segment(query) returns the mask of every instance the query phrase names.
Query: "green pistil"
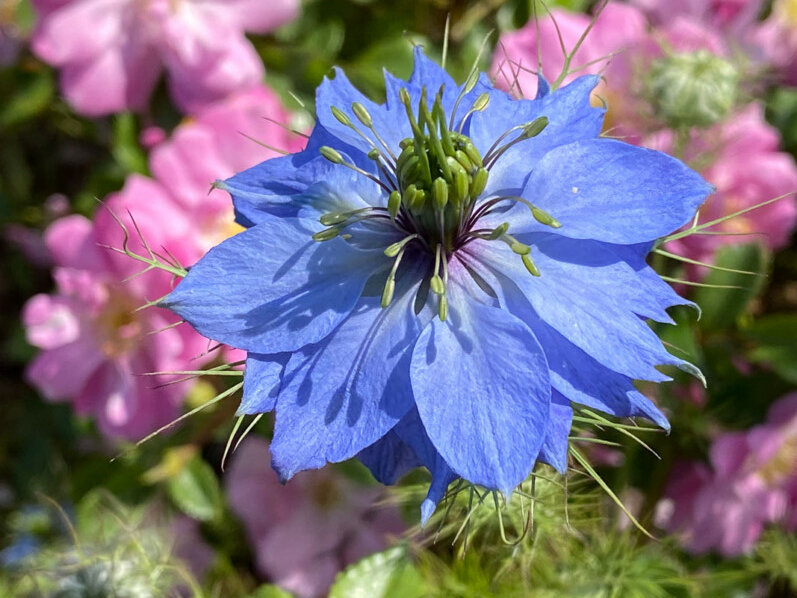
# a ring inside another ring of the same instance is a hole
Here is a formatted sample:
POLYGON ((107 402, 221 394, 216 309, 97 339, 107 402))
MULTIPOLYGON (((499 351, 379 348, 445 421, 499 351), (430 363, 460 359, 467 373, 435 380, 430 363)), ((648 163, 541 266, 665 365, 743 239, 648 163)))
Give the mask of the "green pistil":
MULTIPOLYGON (((434 104, 429 108, 425 89, 418 100, 417 111, 413 109, 409 92, 403 88, 399 92, 413 136, 400 142, 401 151, 396 167, 398 189, 401 193, 403 209, 420 228, 419 232, 427 240, 430 247, 440 243, 448 255, 454 250, 457 236, 467 215, 472 213, 476 200, 483 191, 487 182, 488 174, 480 154, 468 137, 451 129, 447 121, 443 103, 443 87, 435 95, 434 104)), ((485 99, 476 99, 475 108, 482 109, 486 104, 485 99)))
POLYGON ((519 202, 526 205, 537 222, 556 229, 562 225, 550 214, 522 197, 510 196, 492 197, 476 204, 487 187, 490 169, 513 145, 541 134, 549 124, 545 115, 511 128, 498 137, 483 157, 468 136, 462 133, 471 117, 487 108, 491 99, 488 93, 479 94, 468 110, 459 111, 460 102, 477 86, 478 73, 473 71, 458 97, 448 119, 443 105, 444 87, 440 86, 430 107, 424 87, 415 108, 407 88, 399 89, 399 98, 405 109, 412 136, 399 141, 400 152, 397 157, 376 130, 372 116, 362 103, 353 102, 348 113, 336 107, 331 107, 332 116, 369 143, 368 158, 375 163, 378 174, 365 171, 332 147, 320 147, 320 154, 332 163, 344 166, 375 182, 386 191, 387 207, 369 207, 323 214, 319 220, 326 228, 314 234, 312 239, 319 241, 352 237, 343 230, 364 220, 382 221, 402 233, 401 239, 385 248, 384 253, 393 263, 382 292, 381 304, 384 309, 391 304, 395 292, 397 272, 405 252, 412 243, 434 253, 434 268, 429 280, 429 290, 438 297, 438 315, 443 322, 448 316, 448 261, 454 252, 475 239, 504 242, 520 258, 530 275, 540 276, 540 271, 531 256, 531 247, 509 234, 510 223, 504 222, 493 229, 477 227, 482 218, 494 212, 499 204, 506 201, 519 202), (455 128, 454 119, 463 112, 455 128))

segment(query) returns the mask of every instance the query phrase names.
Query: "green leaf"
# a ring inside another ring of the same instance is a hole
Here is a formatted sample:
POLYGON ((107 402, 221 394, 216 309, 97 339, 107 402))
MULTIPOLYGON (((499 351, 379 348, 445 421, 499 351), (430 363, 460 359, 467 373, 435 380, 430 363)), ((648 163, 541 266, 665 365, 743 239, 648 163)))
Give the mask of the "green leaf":
POLYGON ((117 114, 114 119, 112 152, 115 159, 126 173, 134 173, 147 174, 147 163, 146 156, 138 142, 138 129, 135 116, 129 112, 117 114))
MULTIPOLYGON (((695 300, 702 309, 703 314, 699 326, 705 330, 717 330, 732 327, 744 312, 748 304, 763 288, 766 280, 765 276, 750 276, 745 274, 716 270, 711 270, 702 282, 708 286, 700 287, 695 294, 695 300), (712 285, 739 288, 711 288, 712 285)), ((768 256, 761 246, 754 244, 748 245, 736 245, 725 247, 716 254, 714 262, 720 267, 759 273, 765 273, 768 265, 768 256)))
POLYGON ((279 587, 271 584, 267 584, 261 586, 248 596, 248 598, 293 598, 293 595, 279 587))
POLYGON ((756 345, 748 352, 747 356, 751 361, 768 365, 778 374, 787 381, 797 384, 797 314, 777 314, 758 319, 750 327, 743 331, 744 335, 756 345))
POLYGON ((425 596, 427 590, 425 582, 410 560, 406 547, 397 546, 383 552, 372 555, 349 567, 338 575, 330 591, 329 598, 390 598, 396 596, 411 598, 425 596))
POLYGON ((15 83, 16 91, 0 106, 0 127, 9 128, 38 116, 47 109, 54 97, 55 90, 52 75, 47 69, 31 73, 17 72, 15 83))
POLYGON ((182 512, 195 519, 202 521, 209 521, 222 515, 223 507, 223 500, 216 475, 213 470, 207 463, 197 456, 190 460, 187 465, 167 482, 167 492, 171 500, 182 512))

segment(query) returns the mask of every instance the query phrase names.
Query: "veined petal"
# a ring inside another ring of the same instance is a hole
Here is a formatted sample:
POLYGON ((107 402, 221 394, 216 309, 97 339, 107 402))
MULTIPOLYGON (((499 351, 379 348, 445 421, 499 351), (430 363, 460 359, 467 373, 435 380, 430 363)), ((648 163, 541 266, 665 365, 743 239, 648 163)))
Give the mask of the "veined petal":
MULTIPOLYGON (((542 115, 548 118, 548 124, 538 136, 518 143, 505 152, 491 168, 484 197, 519 194, 531 172, 542 157, 554 148, 580 140, 593 139, 600 134, 605 110, 590 105, 590 94, 598 82, 598 77, 589 75, 578 78, 568 85, 550 94, 534 100, 516 100, 500 92, 491 95, 490 105, 484 111, 473 116, 469 133, 478 150, 484 155, 499 137, 512 127, 531 122, 542 115)), ((507 136, 502 144, 509 142, 522 134, 520 130, 507 136)))
MULTIPOLYGON (((632 379, 611 369, 602 363, 611 353, 622 352, 618 364, 637 357, 633 350, 618 342, 607 343, 605 349, 596 356, 592 356, 574 344, 571 340, 546 322, 534 309, 513 276, 530 276, 522 267, 523 272, 517 272, 511 277, 501 272, 486 270, 485 274, 490 275, 490 283, 500 296, 502 306, 530 326, 544 350, 549 368, 552 387, 570 401, 588 406, 616 416, 644 416, 667 430, 670 424, 653 403, 636 390, 632 379)), ((634 367, 646 367, 643 360, 634 367)), ((601 329, 596 327, 593 332, 600 335, 601 329)), ((653 370, 661 378, 668 378, 653 370)))
POLYGON ((270 159, 241 172, 217 185, 232 196, 237 222, 243 226, 249 227, 259 223, 270 215, 296 216, 300 208, 307 206, 309 202, 303 196, 311 187, 321 181, 335 181, 352 174, 346 167, 333 164, 320 155, 319 148, 326 145, 334 147, 358 166, 370 172, 375 165, 358 149, 344 143, 328 131, 320 124, 316 124, 305 149, 297 153, 270 159))
POLYGON ((367 128, 361 124, 352 109, 352 104, 357 101, 366 108, 373 122, 373 126, 392 151, 399 152, 399 140, 412 134, 403 104, 378 104, 372 101, 353 86, 341 69, 334 68, 335 75, 333 79, 324 78, 316 93, 316 111, 319 122, 330 132, 343 142, 358 149, 365 154, 374 147, 383 149, 379 142, 367 128), (349 116, 351 121, 372 143, 367 142, 351 128, 339 122, 331 112, 333 106, 349 116))
POLYGON ((423 465, 410 446, 393 430, 389 431, 381 438, 358 453, 357 457, 371 472, 377 481, 383 484, 390 485, 394 484, 405 474, 416 467, 423 465))
POLYGON ((409 376, 410 350, 422 330, 422 323, 413 310, 419 277, 408 274, 397 284, 402 287, 387 308, 380 308, 380 297, 363 297, 347 320, 323 341, 294 356, 286 368, 277 402, 277 413, 272 451, 274 467, 284 480, 302 470, 321 467, 327 462, 338 462, 352 457, 385 435, 412 407, 413 402, 409 376))
POLYGON ((249 353, 246 358, 243 392, 243 396, 236 415, 250 415, 270 412, 274 409, 281 382, 282 373, 290 355, 286 353, 281 353, 274 355, 266 355, 249 353))
MULTIPOLYGON (((530 473, 543 442, 549 417, 550 383, 543 351, 529 328, 505 310, 489 307, 475 301, 455 284, 449 284, 449 315, 445 322, 435 318, 424 330, 413 351, 411 373, 413 391, 422 422, 434 446, 455 472, 472 482, 509 493, 530 473)), ((467 275, 461 270, 451 275, 467 275)))
MULTIPOLYGON (((562 225, 557 234, 577 239, 593 239, 616 244, 633 244, 658 239, 690 221, 696 211, 713 189, 701 176, 677 159, 662 153, 633 146, 613 139, 595 139, 579 141, 553 149, 538 162, 523 189, 522 196, 554 216, 562 225)), ((541 227, 521 205, 512 209, 511 227, 515 233, 540 231, 541 227)))
MULTIPOLYGON (((639 289, 627 284, 617 289, 611 276, 618 271, 615 267, 601 268, 555 259, 561 242, 552 235, 548 237, 541 236, 533 254, 541 273, 540 277, 531 276, 518 258, 509 249, 494 242, 476 242, 470 252, 471 257, 485 264, 496 274, 505 278, 509 285, 502 284, 506 302, 514 300, 511 310, 533 328, 534 318, 538 318, 556 330, 565 338, 608 368, 634 379, 661 381, 670 379, 654 368, 658 365, 674 365, 686 369, 693 367, 668 353, 650 327, 632 311, 633 299, 639 289), (520 299, 511 293, 512 286, 520 291, 520 299)), ((586 253, 583 259, 588 263, 593 258, 586 253)))
POLYGON ((548 464, 555 468, 558 472, 564 474, 567 469, 567 458, 569 443, 569 436, 572 423, 573 411, 569 400, 558 391, 553 390, 551 397, 549 423, 544 442, 541 448, 538 460, 548 464))
POLYGON ((311 237, 319 225, 305 220, 270 216, 260 224, 228 239, 212 249, 190 271, 163 303, 190 323, 203 335, 237 348, 258 353, 276 353, 296 350, 308 344, 320 341, 345 319, 354 307, 370 274, 388 264, 382 252, 357 250, 339 238, 317 244, 311 237))

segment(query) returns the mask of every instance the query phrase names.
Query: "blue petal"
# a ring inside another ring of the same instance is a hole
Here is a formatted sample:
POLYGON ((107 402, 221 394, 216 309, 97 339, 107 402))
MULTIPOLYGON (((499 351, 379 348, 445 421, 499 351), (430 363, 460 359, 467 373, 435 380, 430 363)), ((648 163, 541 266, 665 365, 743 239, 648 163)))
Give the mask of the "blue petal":
POLYGON ((423 464, 418 458, 412 448, 402 440, 395 430, 390 430, 387 434, 368 447, 359 452, 357 457, 371 472, 376 480, 383 484, 390 485, 394 484, 405 474, 411 470, 423 464))
POLYGON ((435 319, 424 329, 413 352, 411 371, 412 386, 422 422, 431 440, 441 455, 457 474, 472 482, 509 493, 531 472, 543 441, 549 415, 550 385, 544 354, 529 328, 508 312, 475 302, 455 284, 449 284, 450 314, 445 322, 435 319))
POLYGON ((320 340, 344 320, 354 307, 369 275, 389 263, 381 252, 357 250, 339 238, 320 243, 311 240, 317 224, 298 219, 268 216, 262 223, 228 239, 208 252, 162 303, 180 315, 203 335, 234 347, 257 353, 276 353, 295 350, 320 340))
POLYGON ((594 258, 600 256, 595 245, 586 244, 581 258, 569 249, 575 245, 556 235, 538 235, 532 254, 541 272, 541 277, 530 276, 517 255, 502 243, 480 241, 472 244, 469 254, 509 280, 522 293, 523 301, 516 302, 520 306, 527 304, 526 311, 532 313, 606 367, 631 378, 658 381, 670 379, 653 367, 659 365, 674 365, 691 372, 692 366, 668 353, 652 330, 633 310, 635 305, 640 312, 643 306, 651 307, 650 302, 642 302, 640 284, 633 273, 616 264, 597 267, 594 258))
MULTIPOLYGON (((530 122, 543 115, 548 118, 548 125, 538 136, 518 143, 501 156, 491 169, 483 197, 519 194, 535 165, 546 153, 559 146, 585 139, 595 138, 600 133, 605 110, 590 105, 590 93, 599 80, 594 76, 585 76, 577 79, 565 87, 536 100, 515 100, 504 94, 492 93, 487 109, 473 116, 469 132, 476 147, 484 155, 499 137, 512 127, 530 122)), ((521 134, 519 130, 506 138, 502 144, 514 139, 521 134)))
MULTIPOLYGON (((645 416, 667 430, 669 425, 664 415, 645 397, 635 389, 631 378, 612 370, 578 347, 552 327, 542 320, 532 307, 527 297, 512 278, 504 274, 485 269, 478 272, 490 281, 505 308, 530 326, 545 352, 553 388, 569 400, 617 416, 645 416)), ((616 345, 610 345, 596 357, 603 358, 615 351, 628 352, 627 348, 620 343, 616 345)), ((598 327, 593 334, 602 334, 598 327)))
POLYGON ((437 505, 444 496, 449 485, 458 477, 439 453, 430 439, 422 422, 417 408, 413 407, 397 425, 394 430, 397 435, 405 444, 411 448, 419 460, 429 471, 432 477, 427 495, 421 505, 421 524, 424 525, 432 515, 437 505))
POLYGON ((289 356, 288 352, 274 355, 265 355, 249 353, 246 360, 244 376, 243 396, 236 415, 250 415, 270 412, 274 409, 283 371, 289 356))
POLYGON ((572 423, 573 411, 569 400, 556 390, 551 395, 549 426, 540 453, 538 460, 548 464, 555 468, 558 472, 564 474, 567 469, 567 459, 569 443, 569 436, 572 423))
POLYGON ((537 75, 537 90, 536 99, 540 99, 550 94, 550 85, 546 79, 541 71, 537 75))
POLYGON ((320 124, 316 124, 305 150, 294 154, 273 158, 241 172, 216 185, 231 194, 236 215, 236 221, 243 226, 249 227, 259 223, 269 214, 281 216, 296 216, 300 208, 309 204, 303 195, 314 185, 320 181, 337 181, 343 175, 351 175, 351 171, 343 166, 333 164, 319 155, 319 148, 325 145, 334 147, 357 165, 370 172, 375 164, 360 150, 345 143, 333 135, 320 124))
POLYGON ((666 430, 671 429, 667 419, 649 399, 636 390, 632 380, 607 368, 570 342, 552 328, 539 321, 531 326, 544 347, 550 368, 551 382, 554 388, 572 402, 584 405, 618 417, 642 416, 647 418, 666 430))
POLYGON ((361 124, 351 108, 353 102, 360 102, 370 114, 375 129, 393 152, 400 152, 399 140, 412 135, 404 107, 399 103, 378 104, 370 100, 351 84, 343 71, 336 67, 334 79, 324 78, 316 93, 316 114, 321 125, 345 143, 366 153, 376 146, 383 149, 378 140, 366 127, 361 124), (372 141, 367 142, 351 128, 339 122, 331 112, 333 106, 347 115, 355 126, 372 141))
MULTIPOLYGON (((595 139, 580 141, 553 149, 537 163, 521 194, 525 198, 553 215, 562 224, 557 234, 578 239, 594 239, 615 244, 633 244, 657 239, 688 223, 713 188, 697 173, 678 160, 665 154, 609 139, 595 139)), ((521 205, 511 210, 510 229, 516 233, 539 231, 541 227, 521 205)))
POLYGON ((271 448, 274 467, 284 480, 301 470, 321 467, 327 462, 338 462, 352 457, 384 436, 412 408, 413 400, 409 377, 411 350, 423 326, 413 309, 418 283, 400 290, 388 308, 381 309, 379 297, 363 297, 348 319, 322 342, 295 355, 286 368, 277 402, 274 438, 271 448))

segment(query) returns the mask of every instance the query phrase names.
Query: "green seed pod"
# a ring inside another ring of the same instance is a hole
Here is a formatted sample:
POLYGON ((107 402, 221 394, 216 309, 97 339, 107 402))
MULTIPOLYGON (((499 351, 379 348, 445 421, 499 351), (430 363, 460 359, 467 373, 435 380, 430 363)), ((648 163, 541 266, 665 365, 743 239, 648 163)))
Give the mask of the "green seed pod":
POLYGON ((738 96, 739 73, 732 63, 705 50, 699 50, 692 53, 671 54, 654 62, 650 70, 648 81, 649 92, 657 115, 669 126, 675 129, 694 127, 708 127, 724 119, 734 107, 738 96))

